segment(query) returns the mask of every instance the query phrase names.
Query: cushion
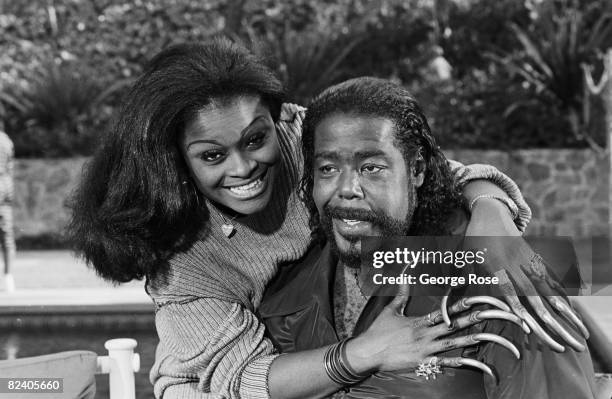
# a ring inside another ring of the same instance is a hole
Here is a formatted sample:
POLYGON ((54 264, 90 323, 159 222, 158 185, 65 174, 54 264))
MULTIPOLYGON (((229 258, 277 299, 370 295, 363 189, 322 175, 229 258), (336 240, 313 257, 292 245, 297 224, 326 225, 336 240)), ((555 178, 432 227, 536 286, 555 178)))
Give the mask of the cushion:
POLYGON ((10 399, 34 398, 41 399, 49 398, 66 399, 93 399, 95 395, 95 376, 97 361, 97 354, 89 351, 68 351, 48 355, 0 361, 0 377, 7 378, 13 377, 20 378, 63 378, 63 394, 53 393, 11 393, 10 399))

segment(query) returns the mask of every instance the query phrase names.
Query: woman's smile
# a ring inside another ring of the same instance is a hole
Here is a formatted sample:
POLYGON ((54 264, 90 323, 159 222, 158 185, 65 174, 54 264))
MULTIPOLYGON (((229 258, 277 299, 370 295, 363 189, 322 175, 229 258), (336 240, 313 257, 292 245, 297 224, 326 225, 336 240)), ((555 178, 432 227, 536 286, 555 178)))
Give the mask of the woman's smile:
POLYGON ((230 186, 225 187, 231 194, 242 200, 247 200, 252 199, 260 195, 265 192, 269 181, 267 177, 267 169, 257 177, 243 184, 238 184, 230 186))

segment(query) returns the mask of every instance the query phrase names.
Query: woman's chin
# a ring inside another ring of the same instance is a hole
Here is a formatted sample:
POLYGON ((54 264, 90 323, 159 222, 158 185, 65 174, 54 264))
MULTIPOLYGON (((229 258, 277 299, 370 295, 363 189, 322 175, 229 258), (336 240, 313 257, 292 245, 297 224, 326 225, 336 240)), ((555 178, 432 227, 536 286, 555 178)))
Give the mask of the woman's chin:
POLYGON ((247 204, 244 206, 233 208, 234 212, 247 216, 248 215, 253 215, 258 213, 262 211, 266 208, 268 202, 263 203, 259 203, 259 200, 258 203, 254 204, 247 204))

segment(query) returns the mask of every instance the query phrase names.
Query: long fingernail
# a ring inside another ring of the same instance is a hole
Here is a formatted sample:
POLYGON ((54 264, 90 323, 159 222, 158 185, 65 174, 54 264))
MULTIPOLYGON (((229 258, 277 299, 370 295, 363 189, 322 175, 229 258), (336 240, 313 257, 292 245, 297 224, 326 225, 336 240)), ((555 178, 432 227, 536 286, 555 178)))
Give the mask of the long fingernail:
POLYGON ((537 336, 550 346, 552 350, 561 353, 565 352, 565 347, 558 343, 543 330, 535 320, 529 313, 524 313, 523 316, 531 327, 537 336))
POLYGON ((487 341, 494 342, 508 349, 514 354, 517 359, 520 359, 521 355, 517 347, 511 342, 505 338, 501 336, 495 334, 487 333, 479 333, 474 335, 474 339, 481 341, 487 341))
POLYGON ((475 315, 477 320, 492 319, 501 319, 509 321, 521 327, 522 327, 522 321, 515 314, 496 309, 489 309, 480 312, 475 315))
POLYGON ((523 329, 524 330, 526 334, 530 334, 531 332, 531 331, 528 325, 525 321, 522 321, 522 325, 523 329))
POLYGON ((496 298, 488 296, 478 296, 474 297, 471 297, 467 299, 465 303, 471 306, 474 304, 479 303, 488 304, 497 307, 502 310, 509 312, 511 311, 510 307, 502 301, 496 298))
POLYGON ((442 298, 441 305, 441 311, 442 317, 445 323, 450 330, 452 323, 449 316, 448 311, 447 305, 450 293, 450 288, 442 298))
POLYGON ((580 323, 579 321, 578 326, 581 330, 583 336, 587 341, 590 337, 590 334, 588 330, 585 325, 581 322, 580 323))
POLYGON ((583 352, 586 348, 577 340, 564 328, 549 314, 544 314, 541 319, 554 330, 563 339, 574 349, 579 352, 583 352))
POLYGON ((569 306, 569 305, 562 301, 557 299, 553 302, 558 310, 576 326, 580 331, 583 337, 588 340, 590 336, 589 331, 576 314, 569 306))
POLYGON ((490 376, 495 379, 495 376, 490 368, 485 364, 481 362, 474 359, 467 358, 463 358, 459 360, 460 365, 465 365, 477 368, 481 370, 490 376))

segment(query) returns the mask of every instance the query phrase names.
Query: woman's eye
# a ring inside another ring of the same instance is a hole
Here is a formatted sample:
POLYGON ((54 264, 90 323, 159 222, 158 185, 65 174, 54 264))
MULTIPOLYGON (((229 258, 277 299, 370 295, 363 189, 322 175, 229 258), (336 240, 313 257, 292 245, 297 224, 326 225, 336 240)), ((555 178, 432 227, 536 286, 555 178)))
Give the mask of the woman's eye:
POLYGON ((363 173, 376 173, 384 169, 382 166, 371 164, 366 164, 368 165, 364 165, 361 169, 363 173))
POLYGON ((248 140, 247 145, 247 146, 251 147, 255 147, 259 146, 264 143, 265 137, 265 133, 261 133, 253 136, 248 140))
POLYGON ((220 151, 205 151, 207 152, 203 152, 200 156, 201 159, 207 162, 213 162, 219 160, 223 155, 224 154, 220 151))

